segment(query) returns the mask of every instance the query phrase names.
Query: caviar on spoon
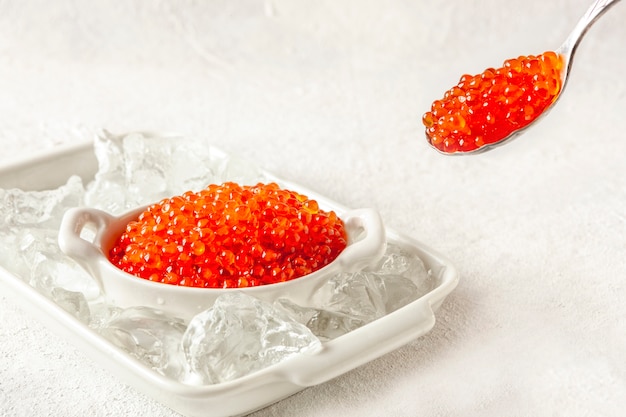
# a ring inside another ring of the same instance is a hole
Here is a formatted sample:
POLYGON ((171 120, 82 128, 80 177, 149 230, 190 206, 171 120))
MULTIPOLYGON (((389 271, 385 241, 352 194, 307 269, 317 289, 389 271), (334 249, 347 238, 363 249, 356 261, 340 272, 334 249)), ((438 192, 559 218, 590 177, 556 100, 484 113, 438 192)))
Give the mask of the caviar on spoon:
POLYGON ((564 43, 555 51, 549 51, 536 56, 530 55, 506 60, 499 69, 489 68, 477 75, 463 75, 458 84, 447 91, 442 99, 434 101, 429 112, 424 114, 422 120, 426 130, 426 137, 431 146, 445 154, 466 154, 483 152, 510 141, 547 113, 560 96, 566 84, 576 48, 586 32, 599 17, 620 0, 596 0, 579 21, 564 43))

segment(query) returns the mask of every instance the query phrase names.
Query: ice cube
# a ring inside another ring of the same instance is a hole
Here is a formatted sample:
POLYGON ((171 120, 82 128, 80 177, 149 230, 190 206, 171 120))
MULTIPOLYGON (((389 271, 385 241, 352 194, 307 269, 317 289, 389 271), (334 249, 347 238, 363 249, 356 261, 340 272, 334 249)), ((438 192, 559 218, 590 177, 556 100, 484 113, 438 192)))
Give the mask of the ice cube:
POLYGON ((321 345, 320 340, 305 326, 299 323, 280 310, 267 303, 239 292, 220 296, 216 301, 213 307, 199 314, 192 319, 182 339, 182 347, 189 367, 186 382, 208 384, 229 381, 269 366, 297 354, 316 351, 321 345))
POLYGON ((90 309, 83 293, 71 291, 61 288, 53 287, 50 292, 50 298, 58 305, 66 311, 74 316, 83 323, 88 324, 90 320, 90 309))
POLYGON ((282 308, 296 320, 309 328, 314 335, 324 342, 338 337, 367 324, 364 320, 354 317, 344 313, 326 310, 319 308, 299 306, 288 299, 283 298, 275 301, 276 308, 282 308))
POLYGON ((372 273, 359 272, 355 273, 341 273, 330 278, 326 285, 321 288, 315 296, 317 306, 300 306, 285 298, 277 301, 276 305, 287 312, 299 322, 307 326, 315 335, 324 340, 332 339, 358 328, 386 314, 385 294, 381 292, 378 278, 372 273))
POLYGON ((30 285, 39 289, 46 288, 50 289, 55 288, 61 288, 67 291, 82 293, 87 300, 94 300, 100 296, 100 288, 94 279, 85 270, 72 260, 57 252, 51 251, 41 253, 42 258, 37 263, 32 265, 30 281, 30 285))
POLYGON ((314 334, 324 340, 333 339, 373 321, 415 300, 429 291, 433 285, 432 278, 421 260, 416 254, 410 253, 398 246, 391 243, 382 259, 375 267, 355 273, 342 273, 331 277, 326 285, 319 290, 315 297, 318 303, 315 307, 298 305, 286 299, 277 300, 277 306, 286 311, 301 323, 306 325, 314 334))
POLYGON ((139 133, 117 136, 105 132, 96 139, 95 148, 99 168, 94 181, 89 185, 86 200, 88 205, 100 208, 112 213, 116 214, 138 206, 156 202, 164 198, 179 194, 189 190, 198 190, 205 187, 212 176, 210 163, 211 155, 210 147, 198 140, 184 139, 179 137, 150 135, 139 133), (118 191, 114 197, 108 194, 111 190, 118 191))
POLYGON ((121 214, 128 211, 127 202, 127 188, 124 183, 120 184, 106 180, 107 179, 98 178, 88 185, 85 197, 86 205, 92 207, 100 209, 114 215, 121 214))
MULTIPOLYGON (((179 191, 173 189, 172 184, 176 178, 184 179, 189 174, 184 170, 174 172, 171 165, 186 167, 193 171, 193 166, 198 164, 198 155, 192 154, 192 145, 186 141, 183 146, 180 139, 156 137, 148 138, 140 134, 132 134, 124 137, 123 142, 124 157, 126 162, 125 168, 129 194, 127 203, 130 207, 158 201, 166 197, 173 195, 179 191), (189 155, 175 155, 177 146, 189 150, 189 155), (176 160, 182 157, 182 161, 176 160)), ((200 169, 206 169, 201 164, 200 169)))
POLYGON ((99 299, 89 302, 90 314, 89 328, 90 327, 98 332, 102 329, 106 327, 109 322, 115 317, 119 316, 123 309, 112 304, 104 297, 100 297, 99 299))
POLYGON ((376 266, 372 267, 371 270, 379 274, 388 275, 392 274, 397 275, 411 276, 415 274, 420 274, 424 269, 423 261, 416 255, 407 251, 397 244, 389 243, 385 253, 376 266))
POLYGON ((19 251, 15 259, 15 263, 24 265, 21 269, 28 269, 28 275, 26 279, 30 285, 46 296, 50 298, 52 289, 59 288, 72 292, 82 293, 87 300, 94 300, 100 296, 100 290, 95 280, 73 260, 60 252, 57 241, 58 231, 48 229, 27 229, 21 230, 18 234, 18 245, 19 251))
POLYGON ((79 176, 71 176, 66 184, 56 189, 40 191, 26 191, 19 189, 0 189, 0 230, 11 230, 24 227, 58 228, 63 214, 68 208, 81 205, 84 194, 84 187, 79 176))
POLYGON ((377 267, 372 268, 368 272, 374 274, 377 278, 377 285, 384 299, 387 314, 419 298, 430 291, 434 288, 434 280, 432 276, 425 266, 421 258, 416 254, 408 251, 398 245, 390 244, 385 254, 381 259, 377 267))
POLYGON ((245 184, 254 185, 260 182, 269 182, 265 174, 255 165, 244 159, 230 156, 220 160, 215 159, 214 164, 212 183, 219 184, 228 181, 236 182, 240 184, 245 184))
POLYGON ((257 183, 262 176, 261 171, 248 162, 226 156, 212 149, 205 141, 198 138, 184 138, 173 136, 163 136, 134 133, 122 136, 116 136, 106 132, 97 138, 95 148, 99 169, 94 181, 89 184, 86 199, 88 205, 102 209, 111 213, 118 214, 132 208, 160 201, 161 199, 181 194, 187 191, 198 191, 213 183, 219 184, 225 181, 235 181, 243 183, 257 183))
POLYGON ((160 311, 145 307, 132 307, 126 309, 114 311, 111 317, 97 329, 102 336, 146 365, 165 376, 175 379, 179 379, 184 368, 182 362, 183 358, 180 348, 180 342, 186 327, 182 320, 169 316, 160 311))
POLYGON ((13 233, 0 231, 0 265, 9 272, 24 280, 29 276, 29 266, 19 260, 19 252, 17 248, 17 236, 13 233))

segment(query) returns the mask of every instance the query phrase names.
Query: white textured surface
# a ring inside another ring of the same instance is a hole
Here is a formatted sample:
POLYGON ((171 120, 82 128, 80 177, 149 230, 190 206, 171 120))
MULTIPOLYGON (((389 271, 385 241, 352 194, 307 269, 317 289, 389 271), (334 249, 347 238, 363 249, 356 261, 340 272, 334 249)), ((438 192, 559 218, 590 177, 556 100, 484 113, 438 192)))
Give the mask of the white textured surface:
MULTIPOLYGON (((566 95, 548 118, 517 141, 487 154, 469 157, 444 157, 429 149, 423 139, 420 114, 464 73, 476 73, 509 57, 556 48, 589 4, 584 0, 472 1, 233 1, 4 1, 0 3, 0 162, 9 161, 15 153, 50 147, 88 137, 101 127, 116 132, 144 129, 210 134, 216 146, 254 160, 267 169, 353 207, 370 206, 379 209, 388 225, 424 242, 449 256, 461 270, 462 282, 440 310, 434 331, 417 341, 321 386, 314 387, 255 413, 254 417, 293 416, 620 416, 626 404, 626 134, 626 24, 626 4, 619 4, 596 24, 581 45, 566 95)), ((18 304, 0 294, 0 416, 177 416, 171 411, 125 386, 23 312, 18 304)))

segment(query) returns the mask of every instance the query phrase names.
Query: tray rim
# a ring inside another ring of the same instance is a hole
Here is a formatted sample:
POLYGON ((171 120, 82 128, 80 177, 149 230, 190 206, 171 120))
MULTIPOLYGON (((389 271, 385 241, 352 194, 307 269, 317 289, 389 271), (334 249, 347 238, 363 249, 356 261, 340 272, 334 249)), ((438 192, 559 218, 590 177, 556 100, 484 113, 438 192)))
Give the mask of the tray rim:
MULTIPOLYGON (((388 241, 415 248, 421 258, 428 257, 428 263, 440 265, 437 285, 428 293, 405 306, 345 335, 324 343, 321 349, 311 354, 301 354, 240 378, 219 384, 198 386, 184 384, 161 375, 117 347, 16 276, 0 266, 0 283, 29 305, 20 307, 42 322, 49 328, 69 341, 118 378, 161 403, 186 416, 196 416, 197 406, 222 395, 234 396, 257 390, 266 391, 264 387, 281 385, 280 395, 245 409, 231 410, 242 415, 264 407, 310 386, 321 384, 394 350, 430 331, 435 324, 435 312, 446 298, 456 287, 459 281, 458 271, 448 259, 417 240, 386 227, 388 241), (374 330, 381 332, 389 332, 389 321, 410 320, 416 325, 399 335, 388 334, 384 346, 374 346, 354 357, 345 355, 356 353, 345 347, 374 330), (320 368, 315 361, 316 357, 327 364, 335 362, 333 369, 320 368), (295 374, 291 371, 294 367, 307 370, 308 375, 295 374), (349 359, 349 363, 337 362, 338 358, 349 359), (146 381, 153 386, 145 390, 146 381), (415 315, 422 318, 420 322, 415 321, 415 315), (189 407, 188 401, 196 401, 189 407)), ((6 163, 0 163, 0 183, 7 176, 14 176, 16 171, 33 169, 43 164, 55 163, 54 159, 73 158, 93 151, 93 141, 82 141, 42 150, 33 154, 20 156, 6 163)), ((315 191, 261 169, 262 174, 284 186, 290 186, 341 211, 348 210, 346 206, 329 199, 315 191)), ((229 154, 210 145, 218 155, 229 156, 229 154)))

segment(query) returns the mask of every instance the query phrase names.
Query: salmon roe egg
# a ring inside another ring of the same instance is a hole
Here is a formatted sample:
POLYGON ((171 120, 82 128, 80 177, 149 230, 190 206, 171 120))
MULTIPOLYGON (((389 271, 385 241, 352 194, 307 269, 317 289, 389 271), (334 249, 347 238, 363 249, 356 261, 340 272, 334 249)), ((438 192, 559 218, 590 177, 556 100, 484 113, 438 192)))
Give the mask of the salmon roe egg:
POLYGON ((440 151, 446 153, 467 152, 474 151, 488 144, 497 143, 516 130, 525 127, 538 117, 557 97, 561 88, 561 71, 563 67, 562 57, 555 52, 549 51, 537 56, 521 56, 515 59, 506 60, 501 68, 496 69, 490 68, 477 75, 463 75, 457 85, 446 92, 443 99, 434 101, 429 112, 423 115, 422 121, 426 129, 426 135, 430 144, 440 151))
POLYGON ((282 189, 274 183, 243 186, 229 182, 221 185, 211 185, 198 192, 188 192, 159 202, 148 207, 135 221, 131 221, 109 252, 109 259, 117 267, 131 274, 151 281, 183 286, 209 288, 236 288, 256 286, 286 281, 307 275, 332 262, 347 245, 347 238, 343 222, 333 211, 326 212, 320 209, 316 201, 295 192, 282 189))

